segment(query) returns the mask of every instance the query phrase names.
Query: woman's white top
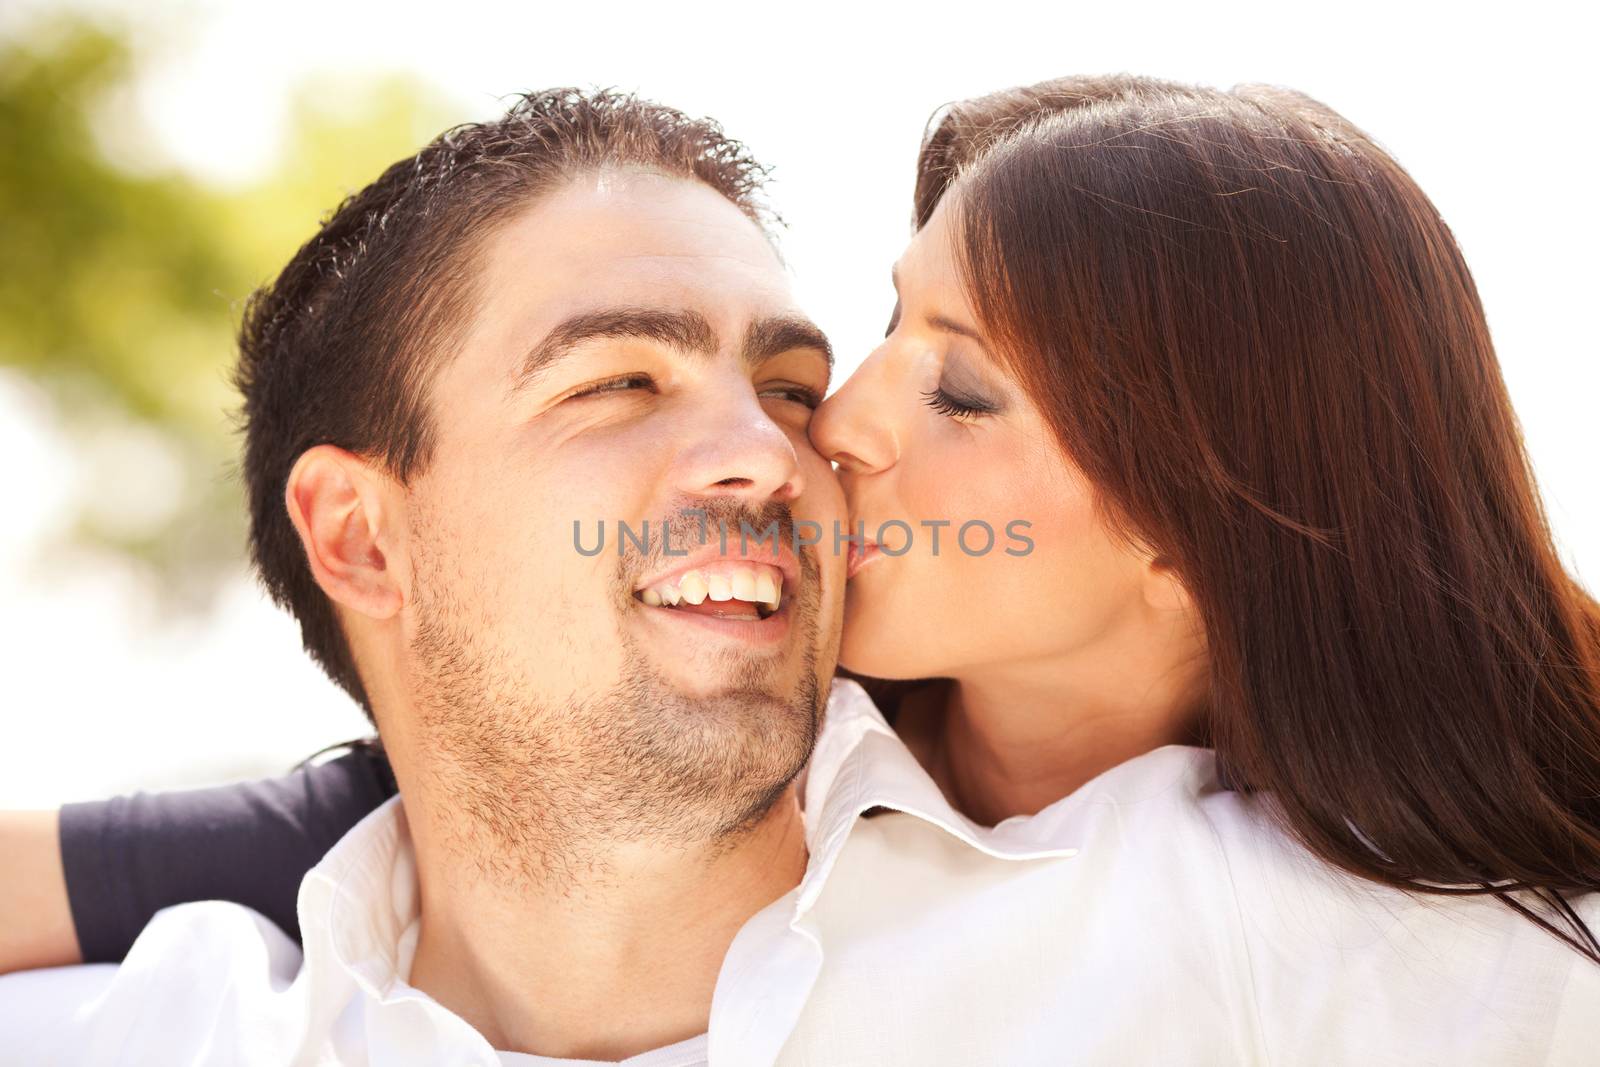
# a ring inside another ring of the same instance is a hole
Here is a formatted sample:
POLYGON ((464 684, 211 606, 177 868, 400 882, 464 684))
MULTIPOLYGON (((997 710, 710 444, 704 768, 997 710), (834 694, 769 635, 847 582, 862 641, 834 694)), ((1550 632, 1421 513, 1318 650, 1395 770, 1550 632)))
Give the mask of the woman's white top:
MULTIPOLYGON (((844 810, 878 800, 911 812, 856 820, 811 917, 824 950, 822 970, 780 1064, 1171 1064, 1377 1067, 1381 1065, 1600 1065, 1600 967, 1493 899, 1414 896, 1333 871, 1276 828, 1251 796, 1218 787, 1213 750, 1170 745, 1119 765, 1039 813, 980 828, 955 811, 875 711, 825 735, 812 769, 836 768, 836 782, 808 781, 807 796, 844 810), (852 749, 848 759, 834 761, 823 746, 852 749)), ((1577 910, 1600 936, 1600 893, 1576 900, 1577 910)))

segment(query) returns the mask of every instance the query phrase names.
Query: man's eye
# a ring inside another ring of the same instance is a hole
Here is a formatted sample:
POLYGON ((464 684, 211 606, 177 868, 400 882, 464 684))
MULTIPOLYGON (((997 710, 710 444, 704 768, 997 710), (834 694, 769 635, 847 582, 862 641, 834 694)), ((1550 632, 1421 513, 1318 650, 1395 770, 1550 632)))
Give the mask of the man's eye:
POLYGON ((647 388, 654 388, 654 381, 648 374, 636 373, 614 378, 585 387, 569 395, 568 399, 572 399, 605 393, 622 391, 642 385, 647 388))
POLYGON ((759 395, 763 397, 773 396, 797 402, 813 410, 821 404, 821 396, 817 391, 809 387, 797 385, 772 386, 762 390, 759 395))

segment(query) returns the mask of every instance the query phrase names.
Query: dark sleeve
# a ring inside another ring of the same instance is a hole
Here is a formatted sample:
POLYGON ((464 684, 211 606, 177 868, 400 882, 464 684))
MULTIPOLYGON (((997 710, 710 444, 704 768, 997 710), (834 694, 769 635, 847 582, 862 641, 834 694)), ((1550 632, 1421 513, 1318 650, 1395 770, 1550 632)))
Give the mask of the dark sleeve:
POLYGON ((106 801, 64 805, 60 815, 60 843, 71 912, 85 962, 120 962, 144 925, 162 908, 178 903, 218 899, 244 904, 264 914, 298 942, 297 895, 302 876, 356 823, 395 792, 395 782, 380 745, 361 741, 348 753, 317 766, 303 765, 284 777, 197 790, 131 794, 106 801))

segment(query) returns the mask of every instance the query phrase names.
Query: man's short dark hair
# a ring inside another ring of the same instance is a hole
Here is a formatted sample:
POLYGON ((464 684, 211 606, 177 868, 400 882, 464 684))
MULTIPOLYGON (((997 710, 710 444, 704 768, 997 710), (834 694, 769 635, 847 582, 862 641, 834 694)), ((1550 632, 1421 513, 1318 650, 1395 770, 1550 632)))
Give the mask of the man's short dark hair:
POLYGON ((719 192, 767 232, 776 218, 758 198, 766 173, 741 144, 726 137, 718 124, 622 93, 564 88, 523 95, 503 118, 451 128, 413 156, 393 164, 373 183, 345 200, 272 282, 251 295, 243 317, 234 383, 242 394, 243 475, 250 514, 250 554, 269 595, 298 618, 306 652, 372 716, 372 708, 333 606, 316 582, 283 500, 288 476, 301 453, 328 442, 378 462, 402 484, 427 468, 436 438, 428 400, 430 384, 455 347, 473 297, 472 254, 492 227, 563 181, 606 167, 635 167, 702 182, 719 192))

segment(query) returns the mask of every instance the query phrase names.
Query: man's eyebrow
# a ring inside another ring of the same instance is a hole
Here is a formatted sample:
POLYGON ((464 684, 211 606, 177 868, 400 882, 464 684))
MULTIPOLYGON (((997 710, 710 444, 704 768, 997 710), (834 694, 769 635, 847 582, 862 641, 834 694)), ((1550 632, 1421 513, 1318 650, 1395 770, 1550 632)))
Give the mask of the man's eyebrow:
POLYGON ((654 341, 692 354, 710 354, 717 350, 717 338, 707 319, 695 310, 640 307, 615 307, 582 312, 568 317, 552 329, 529 353, 515 373, 512 385, 513 392, 524 390, 583 343, 599 339, 637 339, 654 341))
POLYGON ((746 365, 753 367, 771 358, 796 349, 813 349, 822 355, 830 372, 833 366, 833 355, 831 345, 825 333, 808 319, 797 315, 779 315, 766 317, 753 322, 746 332, 741 355, 746 365))

